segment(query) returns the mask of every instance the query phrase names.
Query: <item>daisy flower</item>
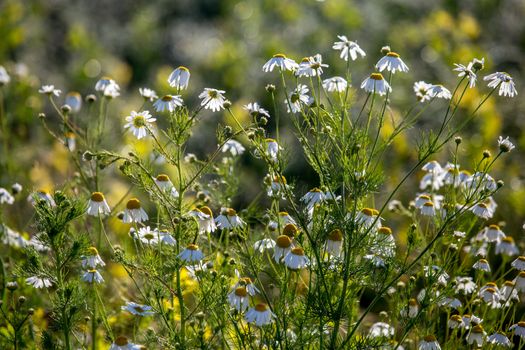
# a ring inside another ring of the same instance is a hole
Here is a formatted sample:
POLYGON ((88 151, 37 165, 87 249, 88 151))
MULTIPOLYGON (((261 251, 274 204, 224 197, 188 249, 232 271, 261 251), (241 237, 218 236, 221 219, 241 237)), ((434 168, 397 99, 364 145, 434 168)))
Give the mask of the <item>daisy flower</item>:
POLYGON ((238 287, 228 294, 228 301, 231 307, 235 308, 236 310, 240 312, 244 312, 249 306, 249 299, 246 287, 238 287))
POLYGON ((466 67, 462 64, 457 64, 455 63, 453 64, 457 67, 453 70, 458 72, 458 77, 465 77, 468 79, 470 88, 471 88, 475 87, 477 76, 475 72, 475 66, 477 63, 483 65, 484 61, 483 57, 481 61, 476 59, 472 60, 466 67))
POLYGON ((267 238, 260 240, 255 242, 253 246, 254 250, 258 251, 261 253, 262 253, 267 249, 272 249, 275 247, 276 243, 274 240, 267 238))
POLYGON ((390 51, 383 57, 378 61, 375 67, 381 72, 385 69, 393 74, 397 71, 408 72, 409 68, 403 61, 400 57, 400 55, 394 52, 390 51))
POLYGON ((116 86, 116 82, 112 79, 108 77, 103 77, 99 79, 95 85, 95 90, 100 92, 104 92, 105 89, 110 85, 115 84, 116 86))
POLYGON ((13 204, 15 199, 14 198, 5 188, 0 188, 0 204, 7 204, 11 205, 13 204))
POLYGON ((43 85, 38 91, 39 93, 44 94, 49 96, 53 95, 58 97, 61 93, 61 90, 55 88, 54 85, 43 85))
POLYGON ((303 104, 308 105, 310 104, 310 98, 307 94, 309 90, 307 86, 303 84, 298 84, 297 86, 290 95, 289 98, 284 101, 287 106, 287 113, 297 113, 301 112, 303 104))
POLYGON ((274 162, 278 159, 277 157, 280 147, 277 142, 273 139, 267 139, 265 140, 266 144, 266 153, 270 160, 274 162))
POLYGON ((424 337, 422 341, 420 341, 418 348, 418 350, 441 350, 441 348, 435 336, 433 335, 428 335, 424 337))
POLYGON ((271 181, 269 188, 268 186, 267 195, 270 197, 274 197, 279 198, 279 197, 284 200, 286 199, 284 191, 286 189, 290 187, 287 184, 286 178, 283 176, 275 176, 271 181))
POLYGON ((281 258, 285 257, 290 252, 293 247, 291 238, 286 235, 280 235, 276 240, 275 242, 273 258, 278 263, 280 262, 281 258))
POLYGON ((119 96, 120 96, 120 86, 113 81, 112 81, 104 88, 103 93, 104 97, 109 98, 115 98, 119 96))
POLYGON ((222 208, 219 216, 215 218, 215 224, 221 229, 233 229, 239 227, 241 228, 245 226, 245 222, 239 217, 234 209, 230 208, 222 208))
POLYGON ((525 271, 520 271, 518 275, 513 281, 515 284, 517 290, 521 292, 525 292, 525 271))
POLYGON ((28 197, 28 201, 35 205, 35 199, 37 200, 46 201, 44 202, 52 207, 56 207, 56 203, 53 198, 49 192, 43 189, 42 189, 35 191, 33 194, 28 197))
POLYGON ((138 304, 134 302, 127 302, 125 306, 121 306, 121 310, 130 312, 131 314, 139 316, 149 316, 155 314, 154 310, 153 312, 151 306, 138 304))
POLYGON ((120 336, 116 337, 114 342, 110 346, 109 350, 140 350, 142 346, 129 342, 127 338, 123 336, 120 336))
POLYGON ((519 254, 519 250, 514 242, 513 238, 509 236, 502 239, 496 244, 495 253, 496 255, 501 254, 503 254, 509 256, 514 256, 519 254))
POLYGON ((331 92, 342 92, 346 90, 348 86, 348 82, 343 78, 339 76, 335 76, 330 78, 323 80, 323 87, 326 91, 331 92))
POLYGON ((300 200, 305 203, 308 209, 309 209, 313 208, 316 204, 321 202, 325 200, 326 196, 324 192, 317 187, 312 189, 303 196, 300 200))
POLYGON ((295 224, 290 223, 285 225, 282 231, 282 234, 287 236, 291 238, 292 239, 294 239, 297 234, 298 234, 299 230, 295 224))
POLYGON ((382 96, 388 92, 386 91, 391 92, 392 90, 389 84, 384 79, 382 73, 372 73, 369 77, 364 80, 361 85, 361 88, 370 93, 376 93, 382 96))
POLYGON ((520 321, 510 327, 509 326, 509 331, 513 331, 515 335, 516 335, 522 338, 525 338, 525 321, 520 321))
POLYGON ((343 241, 343 236, 342 231, 338 229, 333 229, 335 230, 331 231, 327 238, 327 240, 325 244, 325 249, 327 253, 333 256, 339 257, 341 253, 343 241))
POLYGON ((245 316, 245 320, 251 323, 255 323, 256 326, 261 327, 272 323, 274 318, 277 316, 270 310, 268 305, 264 303, 260 303, 249 309, 245 316))
POLYGON ((146 212, 142 208, 140 202, 137 198, 131 198, 127 203, 124 212, 123 222, 126 223, 136 222, 139 223, 148 220, 148 216, 146 212))
POLYGON ((161 191, 170 192, 173 197, 178 197, 179 195, 178 191, 176 189, 170 179, 168 175, 164 174, 160 174, 155 178, 153 179, 156 185, 161 191))
POLYGON ((104 282, 104 280, 101 274, 95 269, 90 269, 82 275, 82 281, 84 281, 90 283, 96 283, 100 284, 100 283, 104 282))
POLYGON ((506 153, 512 151, 515 147, 515 146, 509 139, 509 137, 506 137, 504 140, 502 136, 499 136, 498 141, 498 145, 501 152, 506 153))
POLYGON ((432 86, 432 84, 427 83, 423 81, 419 81, 414 83, 413 89, 415 93, 417 98, 420 102, 424 102, 431 99, 431 97, 429 93, 429 90, 432 86))
POLYGON ((183 260, 183 261, 191 263, 195 263, 199 262, 204 258, 204 254, 203 253, 196 244, 189 244, 186 249, 185 249, 178 255, 179 259, 183 260))
POLYGON ((171 87, 174 87, 180 90, 181 89, 186 89, 188 86, 190 77, 190 73, 189 69, 183 66, 180 66, 173 71, 172 71, 168 78, 168 82, 171 87))
POLYGON ((43 288, 47 288, 51 287, 53 283, 51 279, 43 277, 37 276, 33 276, 26 278, 25 282, 29 285, 33 286, 33 287, 38 289, 43 288))
POLYGON ((514 260, 511 264, 511 266, 520 271, 525 271, 525 256, 519 256, 518 258, 514 260))
POLYGON ((149 227, 151 226, 145 226, 147 227, 142 227, 138 230, 138 234, 135 235, 135 238, 140 240, 143 243, 149 245, 154 245, 158 244, 159 239, 158 233, 157 233, 149 227))
POLYGON ((455 280, 456 284, 455 289, 456 293, 460 293, 464 295, 469 295, 473 293, 477 288, 477 286, 475 282, 474 283, 471 277, 456 277, 455 280))
POLYGON ((371 327, 369 331, 369 335, 371 338, 375 338, 382 337, 389 338, 393 336, 395 331, 394 327, 390 326, 388 323, 380 322, 375 322, 371 327))
POLYGON ((510 306, 511 301, 515 301, 519 302, 520 298, 519 297, 518 292, 515 287, 515 283, 512 281, 505 281, 500 291, 502 301, 505 301, 505 306, 510 306))
POLYGON ((148 88, 139 88, 139 92, 142 97, 147 101, 149 101, 151 102, 157 99, 158 99, 157 93, 153 90, 148 88))
POLYGON ((490 266, 487 260, 485 259, 479 259, 472 267, 473 269, 478 270, 484 271, 486 272, 490 272, 491 270, 490 266))
POLYGON ((488 219, 492 218, 493 214, 494 214, 492 210, 484 203, 477 203, 470 209, 474 215, 478 216, 480 218, 484 219, 488 219))
POLYGON ((254 296, 255 294, 260 292, 253 282, 251 278, 249 277, 241 277, 241 276, 238 270, 236 268, 235 273, 235 274, 238 279, 237 283, 235 284, 233 288, 241 287, 245 287, 247 291, 247 292, 250 296, 254 296))
POLYGON ((419 305, 416 299, 415 298, 411 298, 410 300, 409 298, 408 304, 406 307, 401 310, 401 316, 404 317, 414 318, 418 315, 419 309, 419 305))
POLYGON ((308 257, 306 257, 303 249, 298 247, 297 247, 290 249, 290 253, 289 251, 284 258, 284 263, 289 269, 294 270, 298 270, 306 267, 309 265, 310 261, 308 257))
POLYGON ((125 118, 127 122, 124 126, 125 129, 129 128, 134 136, 138 139, 141 139, 147 136, 147 129, 151 128, 152 124, 157 119, 152 117, 149 111, 146 110, 141 112, 132 111, 130 115, 125 118))
POLYGON ((155 231, 158 237, 158 240, 164 244, 170 245, 171 246, 175 246, 177 242, 176 241, 174 237, 166 230, 163 230, 155 229, 155 231))
POLYGON ((90 199, 88 203, 87 214, 93 216, 106 215, 110 214, 111 210, 102 192, 93 192, 90 199))
POLYGON ((453 98, 451 92, 442 85, 438 84, 439 85, 433 85, 428 89, 428 93, 431 98, 437 98, 449 99, 453 98))
POLYGON ((247 103, 249 104, 243 106, 243 109, 247 110, 251 115, 255 117, 261 115, 266 116, 264 117, 270 118, 270 115, 268 111, 264 109, 256 102, 251 102, 253 103, 247 103))
POLYGON ((210 208, 206 206, 203 206, 190 211, 190 215, 196 218, 199 228, 199 234, 205 233, 209 233, 214 232, 217 228, 214 221, 213 214, 210 208))
POLYGON ((153 104, 154 109, 155 108, 156 112, 162 112, 166 111, 170 113, 173 113, 176 109, 176 108, 181 106, 183 105, 183 101, 180 95, 166 95, 161 98, 157 99, 153 104))
POLYGON ((303 59, 295 73, 299 77, 305 76, 308 77, 320 76, 323 72, 323 67, 328 67, 328 65, 322 63, 322 57, 320 54, 316 54, 316 55, 312 57, 308 57, 303 59))
POLYGON ((486 332, 484 331, 482 326, 478 324, 478 325, 474 326, 467 336, 467 340, 468 344, 473 344, 475 341, 478 347, 482 347, 484 342, 484 339, 486 335, 486 332))
POLYGON ((82 257, 82 259, 81 263, 83 268, 97 269, 95 268, 98 266, 102 266, 100 267, 106 266, 104 262, 101 258, 99 254, 97 249, 94 247, 89 247, 88 249, 88 253, 87 255, 82 257))
POLYGON ((298 64, 293 60, 288 58, 283 54, 275 54, 272 58, 263 65, 263 71, 265 72, 269 72, 273 71, 274 68, 277 67, 282 71, 293 71, 298 68, 298 64))
POLYGON ((490 335, 487 339, 487 343, 491 344, 495 344, 497 346, 510 347, 508 348, 513 347, 513 343, 511 342, 507 336, 502 333, 497 332, 490 335))
POLYGON ((422 215, 432 217, 436 215, 436 210, 433 202, 431 201, 427 201, 421 206, 420 210, 422 215))
POLYGON ((227 140, 223 145, 221 149, 222 153, 230 153, 233 157, 242 155, 244 153, 245 149, 240 142, 239 142, 235 140, 227 140))
POLYGON ((202 99, 201 104, 205 109, 209 109, 215 112, 217 112, 224 108, 224 103, 226 99, 223 95, 226 91, 209 88, 205 88, 203 92, 199 96, 200 99, 202 99))
POLYGON ((348 40, 347 36, 342 35, 338 35, 338 39, 342 41, 334 42, 332 48, 335 50, 340 50, 340 58, 348 61, 349 56, 353 60, 357 59, 359 54, 362 57, 366 56, 366 54, 360 47, 356 42, 348 40))
POLYGON ((365 229, 369 229, 373 224, 377 230, 381 227, 381 218, 377 218, 379 213, 376 209, 368 208, 364 208, 359 212, 358 212, 355 219, 357 224, 362 226, 365 229))
POLYGON ((457 315, 452 315, 449 319, 447 323, 447 327, 451 329, 461 328, 465 326, 464 325, 463 320, 461 316, 456 314, 457 315))
POLYGON ((517 95, 517 91, 512 77, 508 73, 502 72, 496 72, 484 77, 483 81, 489 81, 488 87, 496 89, 499 85, 499 90, 498 94, 501 96, 513 97, 517 95))

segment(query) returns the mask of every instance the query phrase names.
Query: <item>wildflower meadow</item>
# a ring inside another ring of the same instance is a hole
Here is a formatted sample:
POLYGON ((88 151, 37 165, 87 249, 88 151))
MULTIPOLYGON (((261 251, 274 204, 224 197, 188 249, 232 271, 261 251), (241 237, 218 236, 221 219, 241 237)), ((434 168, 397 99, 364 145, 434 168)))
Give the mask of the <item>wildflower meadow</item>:
MULTIPOLYGON (((411 350, 525 348, 525 232, 523 173, 522 113, 517 106, 523 84, 508 51, 499 52, 499 59, 482 50, 462 51, 447 59, 437 48, 428 59, 433 38, 423 36, 424 54, 417 56, 405 44, 418 30, 397 31, 393 42, 373 40, 351 24, 324 28, 323 41, 311 39, 299 51, 293 42, 277 44, 244 63, 225 64, 224 74, 236 78, 221 82, 188 51, 137 84, 117 79, 123 72, 91 51, 75 75, 65 61, 49 65, 53 73, 39 76, 15 54, 23 52, 10 38, 0 54, 0 349, 372 349, 411 350), (439 75, 431 70, 440 61, 439 75)), ((266 15, 267 26, 293 27, 293 20, 271 23, 270 15, 248 2, 232 2, 233 14, 247 20, 266 15)), ((304 12, 318 19, 345 6, 344 1, 305 1, 304 12), (305 9, 326 12, 314 15, 305 9)), ((151 69, 145 39, 143 55, 128 54, 138 73, 151 69)), ((2 6, 6 22, 25 9, 10 1, 2 6)), ((82 31, 79 23, 70 39, 72 61, 83 50, 73 37, 82 31)), ((431 25, 436 27, 449 12, 433 9, 431 25)), ((300 10, 285 2, 286 7, 277 19, 300 10)), ((187 43, 197 52, 208 46, 204 41, 187 43)), ((156 11, 142 3, 144 21, 156 11)), ((27 15, 45 11, 34 3, 27 15)), ((0 29, 13 36, 18 27, 0 29)), ((174 39, 170 44, 176 48, 185 46, 174 39)), ((296 35, 284 29, 279 35, 296 35)))

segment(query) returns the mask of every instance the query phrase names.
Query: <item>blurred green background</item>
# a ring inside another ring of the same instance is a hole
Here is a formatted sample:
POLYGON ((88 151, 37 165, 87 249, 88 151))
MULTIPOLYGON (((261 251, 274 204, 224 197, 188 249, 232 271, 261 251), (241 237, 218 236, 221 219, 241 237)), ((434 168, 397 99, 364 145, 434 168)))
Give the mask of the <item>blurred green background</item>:
MULTIPOLYGON (((123 118, 143 103, 137 88, 150 87, 162 94, 170 92, 166 79, 173 68, 185 64, 192 72, 189 90, 183 96, 188 105, 197 102, 197 96, 204 87, 224 89, 239 115, 249 118, 240 108, 248 102, 258 101, 273 114, 270 99, 264 88, 267 83, 279 83, 278 74, 263 74, 261 67, 275 53, 282 52, 298 61, 305 56, 321 53, 330 66, 325 72, 326 77, 344 74, 345 63, 331 47, 339 34, 356 41, 367 53, 366 59, 352 62, 353 85, 357 87, 372 70, 384 44, 401 54, 410 69, 410 74, 395 76, 391 114, 399 116, 415 101, 412 91, 412 82, 420 80, 443 84, 453 90, 456 80, 453 63, 467 64, 474 57, 485 57, 486 67, 481 76, 497 71, 507 71, 514 77, 518 91, 518 98, 492 97, 476 119, 462 135, 465 139, 460 160, 463 168, 471 169, 485 147, 497 152, 497 136, 507 134, 518 147, 494 172, 494 177, 505 179, 507 185, 495 198, 500 204, 498 218, 507 220, 515 234, 521 233, 525 213, 523 177, 525 138, 523 131, 525 124, 523 95, 525 38, 525 2, 521 0, 416 1, 410 0, 380 1, 356 1, 334 0, 317 1, 265 0, 258 1, 168 0, 153 1, 133 0, 110 1, 51 0, 47 1, 3 0, 0 5, 0 62, 12 76, 12 83, 3 89, 10 133, 9 149, 17 163, 11 174, 0 174, 0 186, 8 187, 17 180, 28 190, 41 187, 60 188, 71 174, 64 164, 67 160, 63 149, 44 132, 37 118, 39 112, 46 111, 50 125, 58 122, 45 98, 36 92, 42 84, 53 84, 64 92, 75 90, 85 96, 94 91, 94 84, 101 76, 109 75, 121 85, 123 95, 113 103, 106 135, 105 148, 120 150, 123 118)), ((394 154, 385 161, 387 191, 416 158, 414 147, 421 132, 439 123, 445 104, 428 111, 409 133, 394 144, 394 154)), ((291 161, 287 171, 289 181, 295 182, 298 195, 317 184, 317 179, 307 167, 289 132, 283 132, 291 161)), ((242 192, 236 202, 241 208, 263 190, 264 170, 261 163, 246 153, 243 158, 242 192)), ((215 148, 214 130, 218 122, 229 122, 224 114, 205 114, 188 150, 202 156, 215 148)), ((484 82, 478 81, 482 88, 469 91, 457 117, 466 117, 487 90, 484 82)), ((417 175, 398 197, 406 202, 414 196, 418 179, 417 175)), ((444 163, 450 158, 450 152, 445 151, 438 160, 444 163)), ((282 123, 287 124, 286 114, 281 116, 282 123)), ((355 108, 359 108, 362 97, 361 93, 355 108)), ((118 181, 126 183, 121 175, 118 181)), ((64 93, 58 100, 63 103, 64 93)))

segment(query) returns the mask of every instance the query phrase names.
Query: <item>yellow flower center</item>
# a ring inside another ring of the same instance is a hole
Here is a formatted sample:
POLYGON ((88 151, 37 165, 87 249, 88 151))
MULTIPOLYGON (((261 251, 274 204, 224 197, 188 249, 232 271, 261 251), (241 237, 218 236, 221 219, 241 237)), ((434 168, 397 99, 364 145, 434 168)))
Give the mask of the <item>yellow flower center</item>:
POLYGON ((287 57, 283 54, 279 53, 272 56, 275 58, 285 58, 287 57))
POLYGON ((515 285, 516 284, 512 281, 506 281, 505 280, 504 285, 510 287, 514 287, 515 285))
POLYGON ((203 213, 210 216, 211 218, 213 215, 213 214, 210 208, 206 206, 202 206, 202 207, 198 209, 203 213))
POLYGON ((409 303, 410 306, 417 306, 418 304, 416 299, 412 298, 411 298, 408 303, 409 303))
POLYGON ((502 239, 502 241, 506 243, 513 244, 514 244, 514 239, 511 237, 509 236, 502 239))
POLYGON ((384 226, 378 229, 378 233, 380 233, 386 235, 392 235, 392 230, 388 227, 384 226))
POLYGON ((373 216, 374 210, 374 209, 369 208, 365 208, 360 211, 365 215, 370 217, 373 216))
POLYGON ((525 256, 519 256, 520 257, 516 258, 522 262, 525 262, 525 256))
POLYGON ((525 327, 525 321, 519 321, 518 324, 519 327, 525 327))
POLYGON ((156 178, 157 181, 162 182, 168 182, 169 180, 169 176, 165 174, 159 174, 156 178))
POLYGON ((98 254, 98 250, 94 247, 90 247, 86 250, 88 250, 88 255, 93 256, 97 256, 98 254))
POLYGON ((481 325, 477 325, 473 327, 472 330, 473 333, 483 333, 484 331, 482 326, 481 325))
POLYGON ((382 80, 384 79, 381 73, 373 73, 370 75, 370 79, 377 80, 377 81, 382 80))
POLYGON ((217 91, 213 90, 208 90, 208 96, 213 99, 216 98, 217 98, 218 94, 217 91))
POLYGON ((119 346, 123 346, 128 345, 128 339, 126 337, 122 336, 118 336, 115 340, 115 342, 114 343, 119 346))
POLYGON ((298 231, 297 227, 293 224, 290 223, 285 226, 283 230, 283 235, 285 235, 291 238, 293 238, 298 231))
POLYGON ((280 211, 278 215, 281 216, 288 216, 289 215, 288 212, 282 211, 281 213, 280 211))
POLYGON ((496 230, 500 230, 500 227, 499 226, 495 224, 491 224, 490 226, 489 224, 489 229, 496 230))
POLYGON ((140 201, 136 198, 131 198, 127 203, 126 208, 130 210, 139 209, 141 208, 140 201))
POLYGON ((187 67, 183 66, 180 66, 176 69, 182 70, 188 72, 189 72, 189 69, 187 67))
POLYGON ((264 312, 268 310, 268 305, 264 303, 260 303, 256 305, 255 306, 255 310, 259 312, 264 312))
POLYGON ((292 254, 300 256, 304 256, 304 250, 302 248, 296 247, 297 248, 293 248, 291 251, 292 254))
POLYGON ((459 315, 452 315, 450 319, 457 322, 461 322, 462 321, 462 317, 459 315))
POLYGON ((424 338, 425 341, 428 342, 434 342, 436 341, 436 337, 433 335, 426 335, 424 338))
POLYGON ((137 128, 143 127, 146 123, 146 119, 141 115, 136 115, 133 120, 133 125, 137 128))
POLYGON ((170 102, 172 100, 172 96, 170 95, 166 95, 162 97, 161 100, 165 102, 170 102))
POLYGON ((91 200, 95 202, 103 202, 104 200, 104 195, 100 192, 93 192, 91 196, 91 200))
POLYGON ((400 56, 400 55, 394 52, 391 51, 387 53, 386 56, 391 57, 399 58, 400 56))
POLYGON ((420 199, 424 199, 428 201, 431 201, 431 197, 427 195, 420 195, 419 197, 420 199))
POLYGON ((485 259, 479 259, 479 263, 486 264, 489 262, 485 259))
POLYGON ((228 208, 226 211, 227 216, 235 216, 237 215, 235 210, 231 208, 228 208))
POLYGON ((342 241, 343 235, 342 231, 339 229, 334 229, 333 232, 332 230, 328 236, 329 241, 330 240, 339 242, 342 241))
POLYGON ((197 245, 193 244, 189 244, 187 247, 188 250, 196 251, 200 248, 197 245))
POLYGON ((287 180, 286 179, 284 176, 275 176, 273 180, 274 183, 282 183, 286 185, 287 184, 287 180))
POLYGON ((434 204, 432 202, 428 201, 429 202, 425 202, 423 205, 423 206, 428 207, 434 207, 434 204))
POLYGON ((245 287, 239 287, 235 289, 235 295, 241 297, 246 297, 247 295, 247 291, 245 287))
POLYGON ((281 248, 289 248, 291 245, 292 243, 291 238, 285 235, 280 235, 276 240, 276 245, 281 248))

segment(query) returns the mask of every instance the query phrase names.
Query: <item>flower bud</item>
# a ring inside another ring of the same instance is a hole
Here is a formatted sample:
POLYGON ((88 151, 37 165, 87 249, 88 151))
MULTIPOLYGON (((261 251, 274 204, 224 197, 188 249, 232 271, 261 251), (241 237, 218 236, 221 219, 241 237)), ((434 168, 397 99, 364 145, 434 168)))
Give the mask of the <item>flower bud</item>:
POLYGON ((462 140, 463 139, 459 136, 455 137, 454 141, 457 145, 461 144, 462 140))
POLYGON ((87 103, 92 103, 96 101, 97 99, 98 98, 94 95, 92 94, 88 94, 90 95, 87 95, 85 99, 87 103))
POLYGON ((275 85, 271 84, 267 84, 265 88, 267 92, 272 93, 276 90, 276 89, 275 85))
POLYGON ((491 156, 491 152, 488 150, 484 150, 483 153, 483 158, 490 158, 491 156))
POLYGON ((380 50, 383 55, 387 55, 390 51, 391 53, 391 49, 390 46, 386 45, 382 47, 381 50, 380 50))
POLYGON ((69 105, 65 104, 61 106, 61 111, 65 114, 67 114, 71 112, 71 107, 69 105))
POLYGON ((6 284, 6 288, 11 291, 16 291, 14 290, 18 289, 18 285, 16 281, 12 281, 14 282, 9 282, 6 284))
POLYGON ((232 104, 231 101, 227 100, 223 103, 223 107, 226 109, 229 109, 230 108, 232 104))

